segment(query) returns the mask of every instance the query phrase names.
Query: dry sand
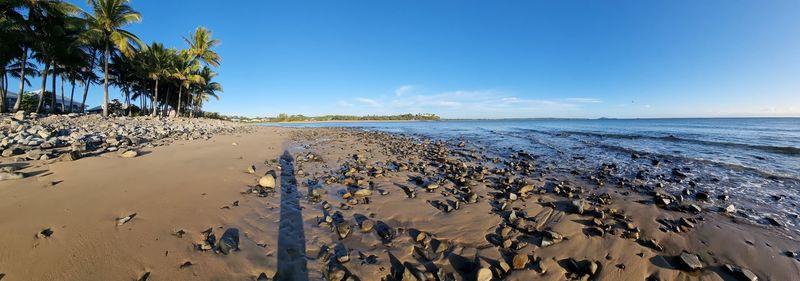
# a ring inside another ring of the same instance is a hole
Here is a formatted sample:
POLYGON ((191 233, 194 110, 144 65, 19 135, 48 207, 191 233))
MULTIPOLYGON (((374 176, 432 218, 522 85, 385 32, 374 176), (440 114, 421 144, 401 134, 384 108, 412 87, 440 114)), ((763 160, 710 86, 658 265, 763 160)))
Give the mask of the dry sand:
MULTIPOLYGON (((525 179, 543 191, 555 182, 569 180, 569 185, 583 187, 593 194, 609 193, 613 203, 589 207, 609 210, 613 207, 638 229, 642 239, 655 239, 664 249, 660 251, 643 246, 635 240, 623 237, 619 219, 610 215, 600 220, 610 231, 603 236, 590 235, 594 217, 569 212, 570 199, 548 192, 509 202, 505 211, 492 210, 498 198, 497 182, 504 178, 493 173, 470 188, 480 197, 476 203, 461 205, 450 213, 439 210, 429 202, 453 200, 453 183, 446 182, 434 192, 426 192, 408 179, 422 174, 412 171, 389 171, 377 176, 359 168, 351 178, 363 178, 360 188, 371 189, 369 204, 350 205, 346 198, 355 188, 344 183, 342 164, 354 165, 353 154, 361 154, 363 166, 387 168, 390 161, 425 162, 419 151, 403 151, 403 141, 392 141, 388 136, 333 129, 299 129, 261 128, 250 134, 213 137, 210 141, 179 141, 169 146, 154 148, 133 159, 122 158, 112 153, 71 162, 28 162, 24 170, 30 178, 0 182, 0 275, 1 280, 138 280, 149 271, 149 280, 255 280, 261 272, 270 277, 280 272, 279 280, 322 280, 338 268, 361 280, 391 280, 404 272, 413 275, 440 270, 460 280, 475 280, 481 266, 496 273, 496 280, 563 280, 568 279, 633 280, 740 280, 722 267, 728 263, 751 270, 762 280, 799 280, 800 260, 786 256, 783 252, 800 250, 796 232, 778 227, 753 225, 710 210, 697 214, 664 210, 647 201, 653 197, 617 187, 596 187, 565 175, 550 175, 538 168, 536 175, 513 177, 525 179), (219 239, 229 227, 241 231, 239 249, 227 255, 197 249, 209 227, 219 239), (509 234, 514 246, 528 244, 517 251, 490 243, 508 222, 509 211, 514 209, 534 231, 530 233, 517 229, 509 234), (250 192, 260 176, 270 170, 275 170, 279 187, 264 197, 250 192), (343 247, 349 249, 350 262, 328 266, 320 253, 324 247, 343 247), (344 240, 319 220, 338 211, 352 231, 344 240), (691 272, 680 269, 674 258, 685 250, 700 256, 704 269, 691 272), (386 224, 394 235, 390 242, 380 238, 375 229, 361 233, 358 223, 365 218, 386 224), (597 261, 600 267, 592 276, 574 274, 565 261, 569 259, 597 261), (681 233, 660 230, 666 227, 658 219, 677 220, 681 218, 696 218, 695 227, 681 233), (565 241, 546 247, 537 245, 544 229, 563 234, 565 241), (521 269, 500 272, 500 262, 512 263, 514 254, 527 255, 530 260, 521 269), (414 247, 430 247, 433 238, 444 243, 445 251, 424 258, 414 247), (326 191, 317 202, 308 196, 314 186, 326 191), (35 238, 46 227, 55 232, 48 238, 35 238), (416 198, 408 198, 401 186, 416 189, 416 198), (134 218, 119 226, 116 219, 136 213, 134 218), (249 165, 256 165, 256 175, 245 172, 249 165), (416 241, 420 232, 427 233, 420 243, 416 241), (330 210, 323 209, 323 200, 331 204, 330 210), (309 152, 321 159, 307 159, 309 152), (175 234, 180 229, 187 233, 181 237, 175 234), (376 260, 359 258, 374 255, 376 260)), ((485 159, 466 157, 478 150, 468 144, 462 149, 453 144, 452 155, 470 167, 493 164, 485 159)))

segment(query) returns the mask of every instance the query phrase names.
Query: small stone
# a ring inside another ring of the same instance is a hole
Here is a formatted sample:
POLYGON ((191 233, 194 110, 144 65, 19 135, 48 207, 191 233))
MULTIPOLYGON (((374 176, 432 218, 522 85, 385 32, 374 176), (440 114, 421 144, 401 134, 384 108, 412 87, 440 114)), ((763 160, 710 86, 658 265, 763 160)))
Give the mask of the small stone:
POLYGON ((276 184, 275 179, 272 175, 268 174, 261 177, 258 182, 259 186, 266 188, 274 189, 276 184))
POLYGON ((526 254, 518 253, 513 257, 512 262, 513 269, 518 270, 525 269, 529 261, 529 256, 526 254))
POLYGON ((228 228, 223 234, 218 243, 220 252, 226 255, 230 253, 230 252, 234 250, 238 250, 239 246, 239 230, 235 228, 228 228))
POLYGON ((138 214, 134 213, 127 216, 118 218, 117 219, 117 226, 120 226, 128 222, 134 218, 134 217, 138 214))
POLYGON ((123 158, 133 158, 138 156, 138 152, 134 150, 129 150, 119 155, 123 158))
POLYGON ((361 198, 367 197, 372 195, 372 191, 368 189, 360 189, 354 192, 354 196, 361 198))
POLYGON ((81 156, 80 152, 76 151, 69 151, 69 152, 62 154, 57 158, 61 161, 73 161, 78 160, 81 156))
POLYGON ((362 233, 363 232, 369 232, 373 229, 374 225, 374 223, 372 220, 366 219, 364 221, 363 220, 359 226, 362 233))
POLYGON ((487 267, 483 267, 479 269, 478 268, 476 281, 491 281, 493 277, 492 271, 488 268, 487 267))
POLYGON ((250 174, 255 174, 256 170, 256 166, 254 165, 252 165, 248 167, 247 172, 250 174))
POLYGON ((682 253, 677 260, 679 267, 683 270, 689 271, 693 271, 698 270, 704 268, 698 256, 694 254, 686 253, 682 253))
POLYGON ((731 204, 724 208, 725 213, 731 214, 736 212, 736 209, 734 205, 732 204, 731 204))
POLYGON ((577 214, 583 214, 584 212, 584 202, 581 200, 572 200, 570 206, 570 211, 577 214))
POLYGON ((48 238, 54 234, 54 231, 49 228, 46 228, 36 234, 36 237, 41 239, 44 238, 48 238))
POLYGON ((137 280, 140 281, 148 281, 151 273, 150 272, 146 272, 137 280))

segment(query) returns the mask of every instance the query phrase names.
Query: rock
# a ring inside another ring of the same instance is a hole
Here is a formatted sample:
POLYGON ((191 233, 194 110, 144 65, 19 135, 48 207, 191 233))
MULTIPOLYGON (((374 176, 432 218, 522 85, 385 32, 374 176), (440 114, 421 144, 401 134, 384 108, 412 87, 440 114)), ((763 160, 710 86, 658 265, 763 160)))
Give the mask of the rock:
POLYGON ((751 271, 747 269, 738 266, 727 264, 724 267, 727 272, 734 276, 739 280, 746 281, 757 281, 758 279, 757 275, 756 275, 751 271))
POLYGON ((683 252, 680 256, 677 257, 677 264, 681 270, 689 271, 693 271, 698 270, 703 268, 703 265, 697 255, 683 252))
POLYGON ((516 270, 520 270, 526 268, 529 261, 529 256, 526 254, 518 253, 513 257, 512 262, 512 268, 516 270))
POLYGON ((583 275, 594 276, 597 272, 599 268, 599 262, 595 262, 590 260, 584 260, 578 261, 573 258, 569 258, 566 262, 567 267, 568 271, 569 271, 578 275, 583 275))
POLYGON ((254 165, 252 165, 248 167, 247 172, 250 174, 255 174, 256 170, 256 166, 254 165))
POLYGON ((42 239, 43 238, 47 238, 51 237, 54 233, 54 231, 49 228, 46 228, 36 234, 36 238, 42 239))
POLYGON ((373 221, 368 219, 364 219, 360 224, 359 227, 362 233, 363 232, 369 232, 372 230, 374 226, 374 222, 373 221))
POLYGON ((360 189, 356 191, 355 191, 353 195, 357 197, 362 198, 367 197, 372 195, 372 191, 368 189, 360 189))
POLYGON ((24 111, 18 111, 14 114, 13 119, 20 121, 24 121, 26 116, 24 111))
POLYGON ((339 237, 341 238, 339 239, 344 239, 348 237, 351 231, 351 227, 349 224, 345 223, 340 223, 336 225, 336 229, 339 237))
POLYGON ((117 226, 120 226, 128 222, 134 218, 134 217, 138 214, 134 213, 127 216, 118 218, 117 219, 117 226))
POLYGON ((730 214, 732 214, 736 212, 736 209, 734 205, 732 204, 731 204, 724 208, 724 212, 730 214))
POLYGON ((492 271, 488 268, 486 267, 482 267, 477 270, 476 277, 476 281, 491 281, 493 277, 492 271))
POLYGON ((130 150, 126 151, 120 155, 123 158, 133 158, 138 156, 138 152, 134 150, 130 150))
POLYGON ((268 174, 261 177, 258 182, 259 186, 266 188, 274 189, 276 184, 275 179, 272 175, 268 174))
POLYGON ((584 204, 583 200, 574 200, 570 202, 570 211, 577 214, 583 214, 584 212, 585 202, 584 204))
POLYGON ((80 152, 76 151, 73 150, 66 153, 62 154, 58 157, 59 161, 74 161, 80 159, 81 155, 80 152))
POLYGON ((25 178, 25 175, 21 173, 15 172, 0 172, 0 181, 11 180, 15 180, 25 178))
POLYGON ((539 246, 544 247, 546 247, 560 242, 563 240, 563 236, 561 234, 551 231, 548 230, 543 232, 542 239, 539 246))
POLYGON ((783 227, 783 224, 773 218, 769 217, 765 217, 764 220, 769 224, 773 226, 783 227))
POLYGON ((140 281, 148 281, 151 273, 150 272, 146 272, 137 280, 140 281))
POLYGON ((267 273, 261 272, 256 279, 256 281, 268 281, 272 280, 265 274, 267 273))
POLYGON ((239 246, 239 230, 236 228, 228 228, 223 234, 218 243, 220 252, 226 255, 230 253, 231 251, 238 250, 239 246))

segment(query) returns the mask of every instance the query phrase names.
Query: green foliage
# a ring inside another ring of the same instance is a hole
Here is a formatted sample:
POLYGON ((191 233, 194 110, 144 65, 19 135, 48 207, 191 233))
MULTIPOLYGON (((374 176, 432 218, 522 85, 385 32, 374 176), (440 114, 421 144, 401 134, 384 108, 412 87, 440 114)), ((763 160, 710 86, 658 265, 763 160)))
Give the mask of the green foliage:
POLYGON ((252 118, 236 116, 223 116, 223 119, 244 122, 313 122, 336 121, 435 121, 440 120, 440 117, 434 114, 412 114, 390 115, 369 115, 365 116, 343 115, 328 115, 313 117, 309 117, 302 115, 289 115, 285 113, 281 113, 274 117, 252 118))

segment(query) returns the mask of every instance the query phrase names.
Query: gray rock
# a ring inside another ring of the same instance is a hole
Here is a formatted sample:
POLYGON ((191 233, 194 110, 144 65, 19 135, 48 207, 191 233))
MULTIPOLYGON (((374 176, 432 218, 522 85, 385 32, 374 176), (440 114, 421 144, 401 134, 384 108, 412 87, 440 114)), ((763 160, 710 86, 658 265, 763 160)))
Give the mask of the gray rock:
POLYGON ((694 254, 687 253, 683 253, 677 257, 677 264, 680 269, 688 271, 695 271, 703 268, 703 265, 698 256, 694 254))
POLYGON ((220 252, 226 255, 230 253, 231 251, 238 250, 239 246, 239 230, 236 228, 228 228, 223 234, 218 243, 220 252))

